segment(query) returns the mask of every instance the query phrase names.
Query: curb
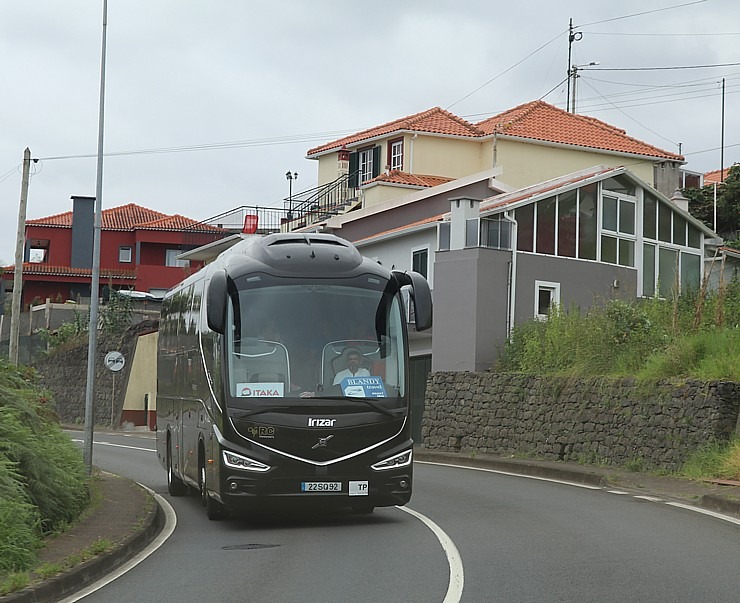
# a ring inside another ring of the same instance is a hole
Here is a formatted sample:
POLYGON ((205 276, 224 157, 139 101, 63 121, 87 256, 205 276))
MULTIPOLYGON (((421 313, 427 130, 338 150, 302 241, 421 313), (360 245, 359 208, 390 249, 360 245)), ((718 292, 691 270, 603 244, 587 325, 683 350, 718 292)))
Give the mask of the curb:
POLYGON ((133 557, 147 546, 156 536, 165 524, 165 515, 159 504, 151 494, 147 493, 153 502, 154 507, 145 518, 141 528, 119 543, 111 551, 96 556, 60 574, 16 592, 0 597, 0 603, 52 603, 72 594, 103 577, 133 557))
POLYGON ((740 518, 740 502, 723 497, 714 495, 704 495, 700 500, 698 506, 713 511, 726 515, 740 518))

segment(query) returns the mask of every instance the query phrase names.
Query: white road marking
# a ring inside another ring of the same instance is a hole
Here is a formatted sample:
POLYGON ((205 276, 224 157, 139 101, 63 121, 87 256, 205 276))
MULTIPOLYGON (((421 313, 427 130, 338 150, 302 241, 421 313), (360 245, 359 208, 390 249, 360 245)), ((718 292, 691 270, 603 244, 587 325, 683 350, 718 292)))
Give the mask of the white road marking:
MULTIPOLYGON (((117 444, 108 442, 100 441, 94 441, 94 445, 99 445, 115 447, 123 448, 127 449, 144 451, 151 452, 156 452, 156 450, 151 448, 145 448, 126 445, 117 444)), ((84 443, 84 440, 76 439, 71 440, 74 442, 84 443)))
POLYGON ((177 517, 175 512, 171 505, 161 496, 142 484, 138 484, 154 496, 157 502, 161 507, 165 514, 165 524, 162 530, 157 536, 145 549, 111 573, 91 585, 67 598, 63 599, 60 603, 74 603, 95 592, 126 573, 132 569, 161 547, 174 531, 177 524, 177 517))
POLYGON ((666 502, 665 504, 676 507, 700 513, 719 519, 732 523, 736 525, 740 525, 740 519, 718 513, 710 510, 676 502, 666 502))
POLYGON ((645 500, 651 502, 660 503, 681 508, 703 514, 735 524, 740 526, 740 520, 733 517, 695 506, 674 502, 669 502, 660 498, 643 495, 632 495, 632 493, 615 490, 606 490, 602 487, 592 486, 559 480, 541 477, 507 472, 498 470, 443 463, 416 460, 415 463, 444 466, 462 469, 470 469, 499 474, 532 479, 563 484, 583 488, 594 490, 603 490, 609 493, 620 495, 629 495, 635 498, 645 500))
POLYGON ((562 484, 592 490, 602 490, 602 486, 594 486, 556 479, 529 475, 486 468, 463 466, 465 465, 455 465, 447 463, 443 463, 427 461, 414 461, 416 463, 451 467, 461 469, 467 469, 517 477, 562 484))
POLYGON ((450 575, 447 592, 442 603, 457 603, 461 600, 464 583, 464 573, 462 560, 457 548, 454 543, 444 531, 433 521, 422 514, 413 510, 408 507, 395 507, 415 517, 424 523, 435 534, 447 557, 450 575))

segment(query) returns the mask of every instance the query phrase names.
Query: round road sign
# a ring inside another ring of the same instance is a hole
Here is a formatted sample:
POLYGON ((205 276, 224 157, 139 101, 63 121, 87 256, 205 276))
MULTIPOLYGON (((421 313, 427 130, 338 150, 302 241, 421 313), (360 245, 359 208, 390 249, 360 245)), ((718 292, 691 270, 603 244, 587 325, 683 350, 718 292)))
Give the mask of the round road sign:
POLYGON ((118 372, 124 367, 125 363, 124 356, 120 352, 116 351, 111 351, 106 355, 104 360, 106 367, 110 370, 114 372, 118 372))

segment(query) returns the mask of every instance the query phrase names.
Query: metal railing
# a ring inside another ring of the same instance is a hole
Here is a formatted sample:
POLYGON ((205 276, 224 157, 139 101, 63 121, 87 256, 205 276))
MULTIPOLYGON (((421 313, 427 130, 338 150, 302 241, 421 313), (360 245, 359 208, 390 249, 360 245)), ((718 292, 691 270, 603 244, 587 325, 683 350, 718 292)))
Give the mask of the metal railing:
POLYGON ((284 207, 239 206, 193 225, 187 229, 185 247, 192 249, 244 231, 245 225, 250 224, 256 227, 256 234, 266 234, 291 231, 318 223, 332 216, 343 213, 358 200, 358 188, 350 185, 350 175, 346 174, 329 183, 300 192, 292 197, 284 199, 284 207), (209 227, 223 229, 220 231, 213 231, 209 227))
POLYGON ((344 212, 358 200, 358 188, 350 185, 350 180, 356 179, 356 175, 345 174, 326 184, 303 191, 290 198, 284 199, 284 205, 291 219, 290 229, 302 227, 317 223, 344 212))

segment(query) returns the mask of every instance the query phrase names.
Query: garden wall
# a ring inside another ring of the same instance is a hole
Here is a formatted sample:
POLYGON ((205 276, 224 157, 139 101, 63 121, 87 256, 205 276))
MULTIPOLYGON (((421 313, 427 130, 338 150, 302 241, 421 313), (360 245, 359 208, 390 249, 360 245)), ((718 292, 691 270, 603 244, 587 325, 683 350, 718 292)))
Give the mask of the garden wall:
MULTIPOLYGON (((98 334, 93 408, 94 424, 100 426, 119 426, 130 371, 138 335, 158 330, 158 320, 145 320, 129 328, 121 335, 98 334), (115 374, 105 366, 104 361, 106 354, 111 351, 120 351, 126 360, 123 369, 115 374)), ((57 413, 63 423, 73 424, 77 423, 84 424, 86 396, 88 344, 87 338, 77 346, 64 345, 51 354, 39 358, 32 364, 39 374, 41 385, 50 391, 54 400, 57 413)))
POLYGON ((644 383, 628 379, 575 379, 475 372, 436 372, 429 374, 422 431, 424 447, 431 450, 502 455, 520 455, 558 460, 633 466, 637 469, 678 469, 696 448, 713 439, 727 439, 737 430, 740 407, 740 383, 687 381, 644 383))

